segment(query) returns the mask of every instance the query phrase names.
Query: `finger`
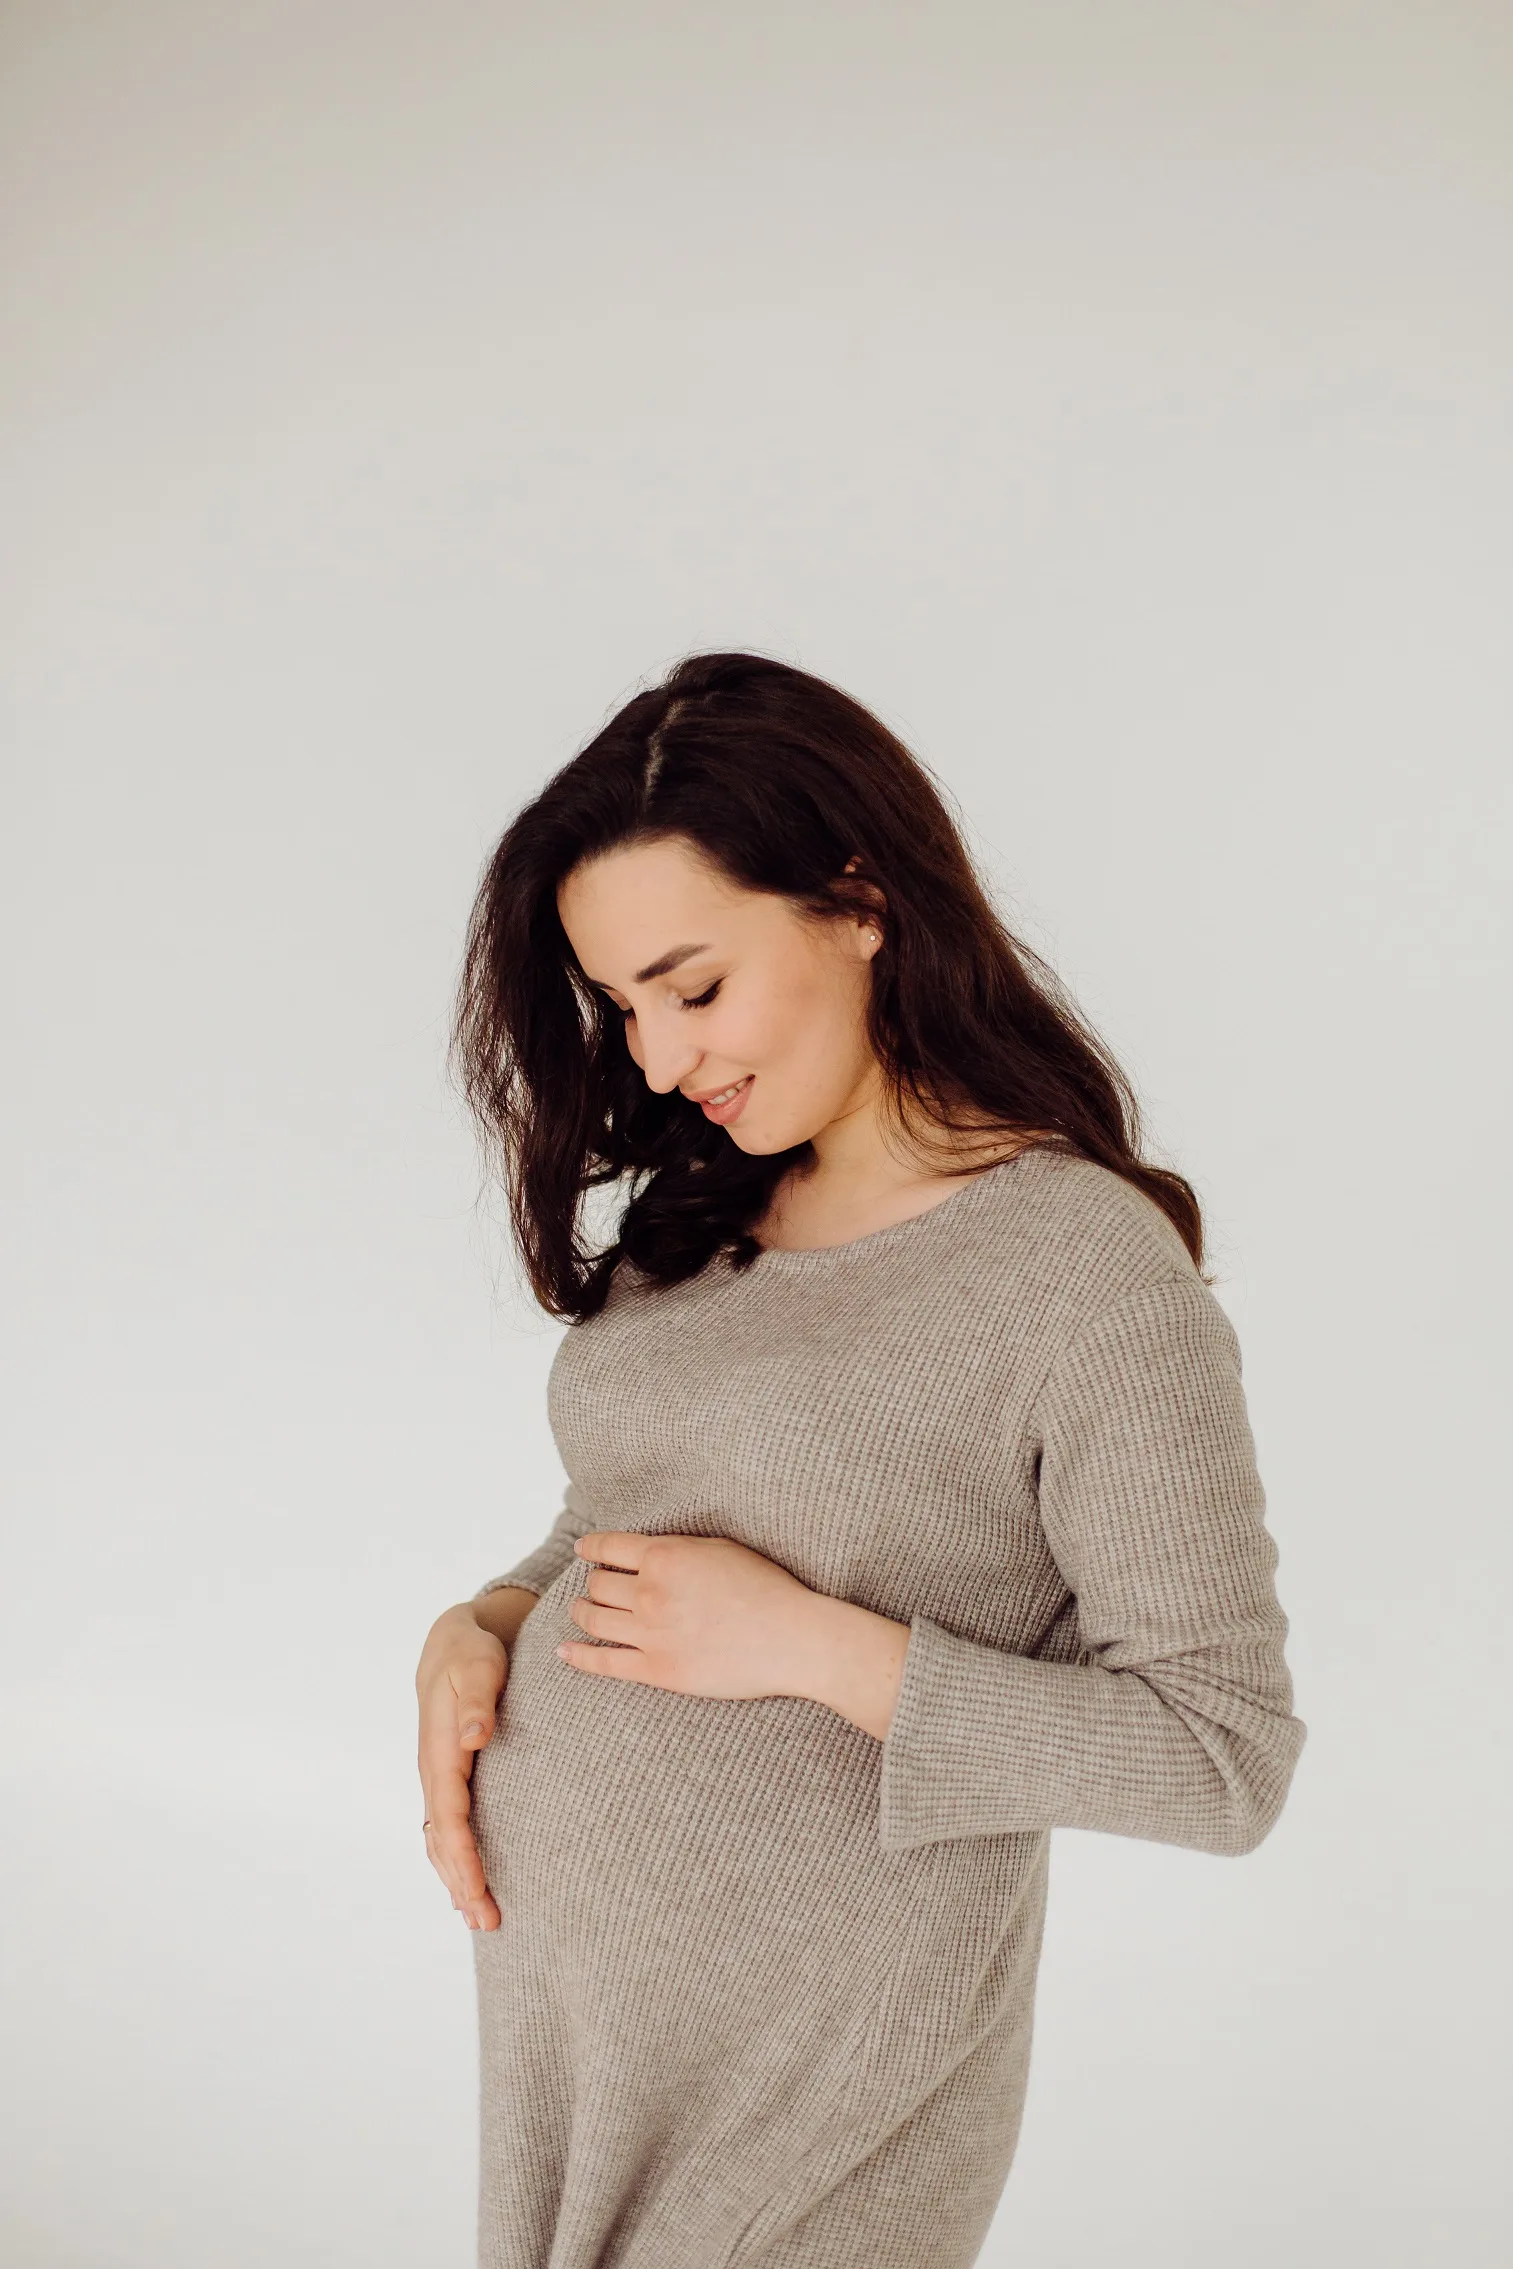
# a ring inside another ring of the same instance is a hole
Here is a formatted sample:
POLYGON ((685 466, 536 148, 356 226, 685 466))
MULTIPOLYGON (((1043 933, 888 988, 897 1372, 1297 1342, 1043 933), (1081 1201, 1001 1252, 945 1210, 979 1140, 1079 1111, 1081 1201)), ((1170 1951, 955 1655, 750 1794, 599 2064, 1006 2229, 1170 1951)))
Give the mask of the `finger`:
POLYGON ((423 1756, 457 1763, 459 1752, 467 1752, 466 1762, 491 1739, 497 1724, 498 1695, 489 1672, 463 1671, 443 1679, 421 1699, 420 1739, 423 1756))
POLYGON ((499 1909, 488 1887, 483 1867, 470 1835, 460 1847, 455 1837, 438 1837, 435 1822, 426 1822, 428 1855, 449 1891, 454 1909, 462 1914, 470 1929, 491 1930, 500 1927, 499 1909))
POLYGON ((497 1931, 501 1925, 500 1909, 490 1894, 485 1894, 484 1898, 476 1903, 472 1909, 465 1911, 464 1918, 470 1929, 482 1932, 497 1931))
POLYGON ((498 1701, 508 1674, 507 1657, 502 1674, 496 1667, 471 1663, 457 1667, 449 1673, 449 1681, 455 1704, 458 1735, 464 1746, 475 1750, 485 1745, 495 1730, 498 1701))
POLYGON ((624 1609, 633 1608, 636 1603, 638 1578, 633 1574, 593 1567, 589 1575, 587 1585, 587 1597, 599 1603, 624 1609))
POLYGON ((474 1752, 462 1746, 455 1725, 437 1722, 436 1716, 428 1716, 421 1724, 418 1755, 422 1783, 428 1799, 427 1810, 434 1817, 437 1807, 429 1801, 444 1783, 456 1778, 465 1788, 472 1768, 474 1752))
POLYGON ((487 1888, 482 1862, 472 1833, 468 1803, 468 1785, 460 1775, 453 1775, 434 1786, 429 1803, 426 1834, 428 1854, 458 1906, 478 1900, 487 1888))
POLYGON ((425 1845, 428 1858, 471 1930, 491 1930, 500 1927, 499 1910, 489 1891, 470 1823, 470 1780, 475 1751, 493 1732, 494 1705, 488 1674, 470 1681, 473 1716, 469 1730, 469 1745, 464 1745, 457 1723, 458 1696, 450 1684, 440 1684, 422 1697, 418 1764, 425 1801, 425 1845))
POLYGON ((627 1646, 596 1646, 583 1642, 564 1642, 557 1647, 556 1653, 571 1666, 605 1676, 635 1679, 642 1675, 638 1667, 643 1659, 640 1650, 627 1646))
POLYGON ((427 1789, 426 1814, 438 1852, 449 1853, 457 1839, 462 1838, 471 1844, 470 1789, 468 1780, 459 1770, 432 1775, 427 1789))
POLYGON ((635 1571, 639 1569, 648 1540, 646 1536, 632 1532, 596 1532, 577 1539, 574 1552, 582 1559, 607 1563, 618 1569, 635 1571))
POLYGON ((433 1820, 427 1843, 435 1866, 457 1907, 464 1910, 488 1895, 487 1877, 473 1836, 465 1826, 452 1826, 441 1830, 433 1820))
POLYGON ((464 1750, 475 1753, 485 1747, 492 1738, 497 1724, 497 1699, 475 1689, 459 1693, 457 1703, 457 1727, 455 1739, 464 1750))
POLYGON ((626 1610, 618 1607, 603 1607, 588 1599, 579 1597, 570 1603, 569 1616, 581 1628, 596 1636, 624 1642, 624 1635, 630 1630, 630 1619, 626 1610))
POLYGON ((435 1820, 428 1817, 423 1824, 425 1847, 428 1860, 446 1887, 455 1907, 464 1903, 469 1885, 464 1865, 466 1854, 457 1848, 453 1831, 446 1830, 435 1820))

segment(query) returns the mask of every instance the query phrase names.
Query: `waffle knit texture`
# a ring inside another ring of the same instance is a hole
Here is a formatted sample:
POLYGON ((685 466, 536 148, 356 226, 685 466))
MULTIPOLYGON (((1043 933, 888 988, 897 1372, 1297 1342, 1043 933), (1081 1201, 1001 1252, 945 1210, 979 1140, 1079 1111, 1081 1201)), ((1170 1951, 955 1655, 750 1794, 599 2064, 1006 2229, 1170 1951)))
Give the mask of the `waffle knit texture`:
POLYGON ((496 1579, 540 1593, 515 1642, 496 1732, 474 1768, 474 1823, 503 1926, 474 1938, 482 2054, 481 2269, 963 2269, 976 2259, 1012 2163, 1023 2112, 1052 1828, 1095 1830, 1234 1857, 1253 1851, 1278 1818, 1302 1746, 1235 1332, 1165 1215, 1122 1178, 1093 1162, 1032 1149, 972 1180, 926 1213, 839 1247, 765 1253, 743 1274, 720 1257, 688 1284, 663 1289, 623 1263, 604 1311, 563 1335, 550 1375, 547 1406, 568 1480, 562 1511, 542 1546, 496 1579), (574 1541, 605 1529, 734 1537, 821 1591, 911 1625, 897 1710, 882 1742, 809 1699, 691 1697, 576 1670, 555 1655, 589 1574, 574 1541))

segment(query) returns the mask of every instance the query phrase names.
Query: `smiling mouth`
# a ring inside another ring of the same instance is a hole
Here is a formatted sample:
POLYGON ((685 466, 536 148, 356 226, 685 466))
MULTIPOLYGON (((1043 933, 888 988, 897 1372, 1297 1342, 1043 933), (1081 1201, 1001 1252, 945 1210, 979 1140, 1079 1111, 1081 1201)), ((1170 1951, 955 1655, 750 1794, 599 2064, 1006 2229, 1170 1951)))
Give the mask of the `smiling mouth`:
POLYGON ((747 1075, 742 1079, 737 1081, 721 1091, 697 1098, 702 1107, 717 1107, 733 1099, 736 1094, 749 1083, 753 1075, 747 1075))

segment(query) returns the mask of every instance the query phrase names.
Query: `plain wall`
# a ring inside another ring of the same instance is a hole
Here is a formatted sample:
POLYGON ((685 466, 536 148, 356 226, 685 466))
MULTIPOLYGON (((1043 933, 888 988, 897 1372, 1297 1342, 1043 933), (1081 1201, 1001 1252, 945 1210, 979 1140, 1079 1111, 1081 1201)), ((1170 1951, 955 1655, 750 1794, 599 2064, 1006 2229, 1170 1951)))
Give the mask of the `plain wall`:
POLYGON ((465 2269, 472 2256, 475 2077, 470 1941, 422 1856, 411 1677, 429 1620, 540 1538, 561 1495, 542 1391, 558 1332, 522 1299, 442 1057, 464 922, 483 858, 512 813, 631 690, 689 648, 750 645, 834 677, 897 728, 949 787, 992 884, 1130 1069, 1160 1155, 1195 1181, 1242 1346, 1307 1749, 1279 1827, 1243 1862, 1071 1831, 1056 1837, 1028 2114, 984 2264, 1253 2269, 1492 2269, 1507 2235, 1508 1205, 1509 15, 1457 0, 743 5, 11 4, 3 12, 4 451, 7 645, 7 1543, 1 1589, 5 2259, 24 2269, 465 2269))

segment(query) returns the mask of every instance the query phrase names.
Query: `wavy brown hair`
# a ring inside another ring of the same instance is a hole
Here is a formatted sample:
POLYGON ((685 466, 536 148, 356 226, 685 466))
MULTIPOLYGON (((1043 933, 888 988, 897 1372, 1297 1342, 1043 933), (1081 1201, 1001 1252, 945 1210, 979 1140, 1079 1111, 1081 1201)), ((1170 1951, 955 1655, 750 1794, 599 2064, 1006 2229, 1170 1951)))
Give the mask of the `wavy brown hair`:
POLYGON ((1091 1159, 1127 1179, 1172 1220, 1201 1271, 1204 1232, 1196 1194, 1181 1175, 1143 1161, 1139 1105, 1128 1081, 1045 962, 1007 929, 984 889, 935 778, 873 714, 832 684, 775 660, 736 652, 695 654, 623 706, 511 821, 487 864, 471 914, 455 1010, 450 1059, 508 1197, 514 1234, 536 1297, 551 1315, 582 1322, 602 1307, 621 1256, 664 1285, 692 1278, 721 1250, 741 1269, 762 1249, 753 1232, 783 1174, 813 1156, 812 1144, 750 1156, 679 1092, 654 1093, 629 1054, 619 1013, 587 981, 558 917, 557 888, 579 863, 630 843, 682 837, 737 886, 783 896, 802 917, 820 921, 860 910, 878 915, 884 943, 872 958, 868 1030, 892 1121, 945 1137, 1001 1130, 1007 1155, 1027 1142, 1091 1159), (583 1202, 590 1189, 625 1182, 630 1190, 613 1243, 595 1252, 583 1242, 583 1202))

